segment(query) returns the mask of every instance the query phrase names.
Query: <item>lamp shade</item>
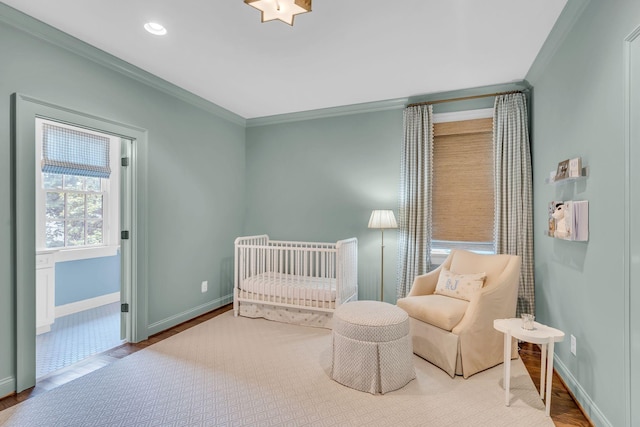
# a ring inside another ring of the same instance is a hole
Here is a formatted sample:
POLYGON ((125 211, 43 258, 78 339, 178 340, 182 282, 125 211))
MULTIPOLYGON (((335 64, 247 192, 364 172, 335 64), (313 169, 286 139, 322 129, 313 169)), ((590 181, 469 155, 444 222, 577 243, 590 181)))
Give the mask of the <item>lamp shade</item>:
POLYGON ((393 228, 398 228, 397 223, 394 214, 392 210, 373 210, 369 221, 368 228, 382 229, 393 228))

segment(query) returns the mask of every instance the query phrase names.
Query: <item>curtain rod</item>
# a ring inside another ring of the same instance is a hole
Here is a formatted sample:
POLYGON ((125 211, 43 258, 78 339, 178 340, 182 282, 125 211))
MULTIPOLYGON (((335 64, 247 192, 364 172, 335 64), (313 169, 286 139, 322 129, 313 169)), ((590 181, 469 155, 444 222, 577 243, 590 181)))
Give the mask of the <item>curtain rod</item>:
POLYGON ((514 91, 499 92, 487 94, 462 97, 446 99, 432 101, 428 101, 410 104, 405 107, 410 107, 424 105, 428 105, 444 103, 449 102, 466 100, 482 98, 487 97, 493 97, 497 96, 518 93, 522 93, 526 90, 512 90, 514 91))

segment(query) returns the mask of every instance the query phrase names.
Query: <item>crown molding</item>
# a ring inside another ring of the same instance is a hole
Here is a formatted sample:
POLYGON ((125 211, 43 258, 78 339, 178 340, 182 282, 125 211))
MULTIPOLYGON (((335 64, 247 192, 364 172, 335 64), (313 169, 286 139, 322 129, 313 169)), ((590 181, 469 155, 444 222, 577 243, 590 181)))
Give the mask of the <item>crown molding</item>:
MULTIPOLYGON (((496 92, 517 91, 529 92, 532 87, 525 79, 508 83, 449 91, 409 97, 327 108, 247 119, 246 128, 278 124, 356 114, 403 109, 410 103, 428 102, 462 97, 488 94, 496 92)), ((462 100, 456 102, 457 106, 451 107, 458 112, 460 107, 468 109, 486 108, 486 101, 478 100, 466 101, 462 100)))
POLYGON ((526 76, 526 80, 534 82, 538 81, 546 69, 551 60, 570 32, 579 18, 590 2, 592 0, 567 0, 566 4, 548 36, 528 72, 526 76))
POLYGON ((0 2, 0 21, 14 28, 46 42, 71 52, 91 61, 121 74, 203 110, 243 127, 246 125, 246 120, 242 117, 213 103, 133 65, 40 21, 5 4, 0 2))
POLYGON ((355 114, 367 113, 400 109, 404 108, 408 102, 408 98, 400 98, 390 100, 378 101, 319 109, 268 116, 246 119, 246 127, 254 127, 268 125, 310 120, 355 114))

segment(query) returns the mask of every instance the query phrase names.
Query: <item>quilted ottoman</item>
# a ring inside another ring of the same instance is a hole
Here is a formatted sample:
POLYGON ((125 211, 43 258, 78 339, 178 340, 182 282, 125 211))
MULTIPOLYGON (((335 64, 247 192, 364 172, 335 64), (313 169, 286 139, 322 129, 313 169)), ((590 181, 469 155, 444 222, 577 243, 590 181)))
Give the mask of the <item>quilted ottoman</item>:
POLYGON ((409 318, 406 312, 398 307, 384 302, 372 301, 356 301, 341 305, 333 314, 333 344, 331 378, 344 385, 357 390, 373 393, 384 393, 402 388, 415 377, 412 343, 409 333, 409 318))

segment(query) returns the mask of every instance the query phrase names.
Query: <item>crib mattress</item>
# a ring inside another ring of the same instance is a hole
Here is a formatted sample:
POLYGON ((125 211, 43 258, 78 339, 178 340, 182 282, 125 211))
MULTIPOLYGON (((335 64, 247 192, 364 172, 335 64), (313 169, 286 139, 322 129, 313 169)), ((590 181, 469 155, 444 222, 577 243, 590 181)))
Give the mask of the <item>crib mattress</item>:
POLYGON ((242 282, 241 291, 255 295, 280 298, 290 301, 302 300, 307 301, 329 301, 334 302, 336 298, 336 278, 330 278, 310 277, 293 275, 281 273, 271 273, 267 272, 246 278, 242 282))

